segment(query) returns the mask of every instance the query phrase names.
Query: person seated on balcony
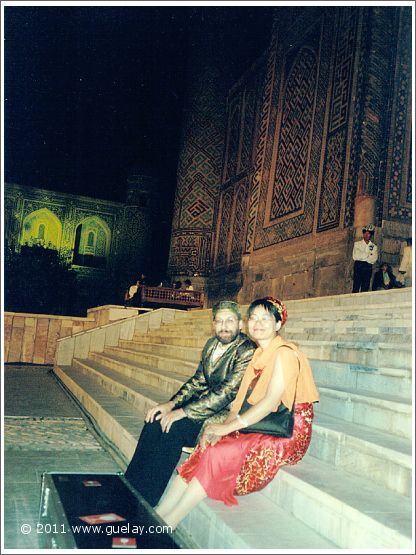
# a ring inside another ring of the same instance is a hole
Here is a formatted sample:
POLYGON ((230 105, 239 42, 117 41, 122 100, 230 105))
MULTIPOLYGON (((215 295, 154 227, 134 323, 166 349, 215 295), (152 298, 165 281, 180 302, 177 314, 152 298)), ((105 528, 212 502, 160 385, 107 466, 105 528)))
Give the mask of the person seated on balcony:
POLYGON ((130 286, 125 292, 124 297, 124 303, 125 307, 130 307, 139 305, 138 304, 138 299, 137 295, 140 285, 140 280, 138 279, 135 283, 130 286))
POLYGON ((242 320, 239 305, 232 301, 221 301, 212 308, 214 336, 207 341, 203 349, 199 365, 195 373, 169 400, 148 410, 145 416, 145 423, 132 459, 125 473, 126 480, 152 505, 156 505, 159 501, 182 453, 182 448, 194 446, 203 426, 211 422, 221 422, 226 418, 248 364, 254 353, 255 345, 242 331, 242 320))
POLYGON ((173 282, 172 287, 173 289, 177 289, 178 290, 182 289, 183 285, 182 287, 182 282, 180 280, 176 280, 178 281, 173 282))
POLYGON ((171 283, 166 276, 160 282, 158 286, 158 287, 169 288, 171 287, 171 283))
POLYGON ((235 495, 243 495, 263 489, 274 478, 280 467, 287 464, 293 465, 303 459, 311 440, 313 415, 313 403, 319 401, 319 394, 314 382, 310 366, 304 354, 292 343, 288 343, 278 334, 287 319, 287 310, 280 300, 267 297, 252 302, 248 310, 248 327, 250 335, 258 345, 252 360, 248 366, 229 415, 223 423, 208 425, 204 431, 198 447, 177 470, 178 475, 162 500, 154 509, 174 530, 183 518, 200 502, 207 497, 221 501, 227 505, 238 505, 235 495), (241 433, 243 429, 253 425, 272 413, 283 403, 290 411, 294 405, 294 422, 292 437, 280 437, 259 433, 241 433))
POLYGON ((388 263, 384 262, 380 265, 380 269, 375 273, 373 280, 372 290, 375 291, 385 290, 395 288, 400 288, 404 286, 398 281, 396 277, 393 273, 391 267, 388 263))
POLYGON ((124 297, 125 307, 130 306, 139 307, 143 304, 141 303, 142 295, 141 287, 146 284, 146 278, 145 274, 141 273, 134 284, 129 287, 126 291, 124 297))
POLYGON ((184 281, 185 286, 185 290, 190 291, 194 291, 194 288, 190 279, 188 279, 184 281))

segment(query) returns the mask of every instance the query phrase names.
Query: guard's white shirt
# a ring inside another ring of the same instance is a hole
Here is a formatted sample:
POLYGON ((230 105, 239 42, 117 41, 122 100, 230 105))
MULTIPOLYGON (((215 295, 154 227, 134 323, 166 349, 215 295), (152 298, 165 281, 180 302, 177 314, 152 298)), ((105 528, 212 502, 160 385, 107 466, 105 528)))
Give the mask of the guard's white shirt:
POLYGON ((357 241, 354 243, 353 254, 352 256, 354 261, 364 261, 373 264, 377 261, 378 255, 378 250, 376 245, 370 240, 367 244, 363 238, 361 241, 357 241))
POLYGON ((399 272, 404 272, 406 273, 406 277, 411 278, 412 276, 412 247, 410 246, 405 246, 403 250, 403 253, 399 269, 399 272))

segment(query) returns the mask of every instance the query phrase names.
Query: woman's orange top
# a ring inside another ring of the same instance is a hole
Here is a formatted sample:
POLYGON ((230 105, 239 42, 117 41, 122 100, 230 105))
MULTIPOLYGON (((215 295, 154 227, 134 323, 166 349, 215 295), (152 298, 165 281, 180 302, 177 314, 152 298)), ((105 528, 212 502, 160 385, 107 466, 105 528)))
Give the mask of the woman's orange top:
POLYGON ((277 353, 281 357, 284 376, 285 388, 282 397, 276 404, 276 410, 282 401, 291 411, 293 403, 311 403, 319 401, 319 393, 314 382, 312 371, 309 363, 306 357, 295 344, 287 342, 278 334, 266 349, 257 348, 247 368, 231 410, 238 413, 248 393, 252 380, 259 376, 247 400, 252 406, 265 397, 275 364, 277 353))

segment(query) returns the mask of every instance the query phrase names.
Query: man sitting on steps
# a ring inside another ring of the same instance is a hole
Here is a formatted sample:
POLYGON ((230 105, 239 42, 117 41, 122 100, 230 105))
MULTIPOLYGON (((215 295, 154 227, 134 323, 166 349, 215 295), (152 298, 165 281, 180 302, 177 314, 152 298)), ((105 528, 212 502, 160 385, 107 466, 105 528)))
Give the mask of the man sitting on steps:
POLYGON ((256 346, 242 331, 242 319, 238 304, 232 301, 221 301, 213 307, 213 325, 215 336, 210 338, 204 346, 199 365, 195 373, 178 391, 170 400, 151 409, 145 414, 145 423, 133 457, 125 473, 125 477, 136 490, 153 506, 158 503, 177 464, 181 455, 182 447, 195 444, 202 427, 209 423, 219 423, 225 419, 238 390, 245 371, 254 353, 256 346))

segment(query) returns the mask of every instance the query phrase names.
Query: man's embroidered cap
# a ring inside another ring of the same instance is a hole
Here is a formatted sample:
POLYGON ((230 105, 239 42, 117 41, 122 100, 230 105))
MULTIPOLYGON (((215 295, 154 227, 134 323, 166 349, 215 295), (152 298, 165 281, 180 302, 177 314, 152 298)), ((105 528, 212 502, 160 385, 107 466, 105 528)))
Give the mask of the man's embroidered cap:
POLYGON ((222 310, 228 310, 232 312, 236 315, 239 320, 241 320, 241 314, 239 306, 237 302, 225 300, 227 301, 221 301, 215 304, 212 308, 213 315, 213 319, 215 319, 217 313, 222 310))

